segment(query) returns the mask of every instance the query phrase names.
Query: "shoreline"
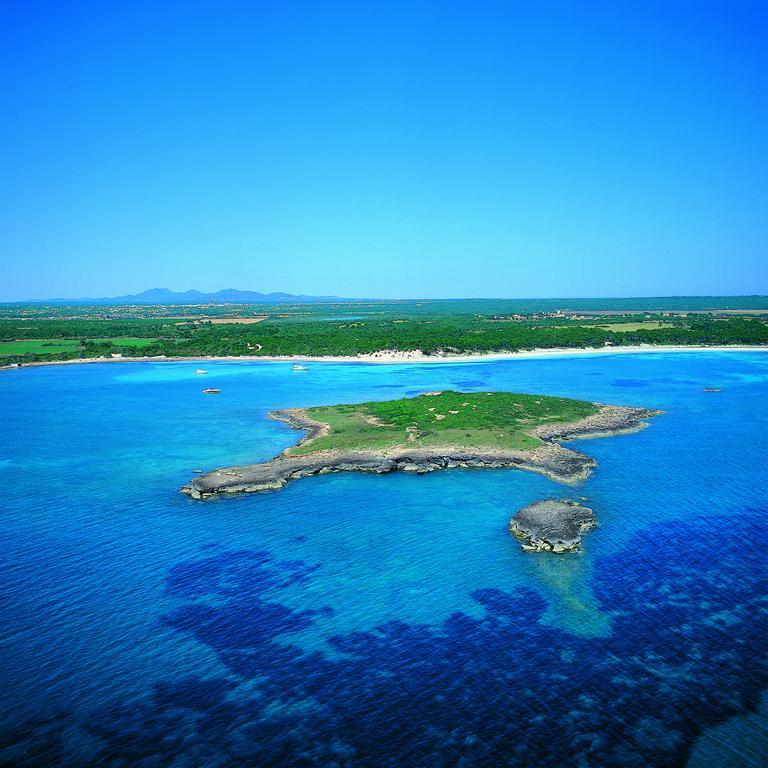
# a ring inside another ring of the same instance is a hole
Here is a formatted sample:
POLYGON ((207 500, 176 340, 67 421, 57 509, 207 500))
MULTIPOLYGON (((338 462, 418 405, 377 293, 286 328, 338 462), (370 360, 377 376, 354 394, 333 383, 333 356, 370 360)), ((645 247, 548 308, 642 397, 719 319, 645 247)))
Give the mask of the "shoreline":
POLYGON ((346 356, 322 356, 304 355, 282 356, 255 355, 225 356, 144 356, 113 358, 77 358, 69 360, 41 361, 0 366, 0 370, 14 370, 47 366, 116 363, 165 362, 224 362, 317 363, 355 363, 376 364, 489 362, 499 360, 625 354, 693 352, 768 352, 768 345, 725 345, 715 346, 693 345, 635 345, 625 346, 570 348, 539 348, 509 352, 495 352, 471 354, 441 354, 427 355, 419 351, 397 351, 385 350, 378 352, 346 356))
POLYGON ((647 419, 663 413, 652 409, 594 403, 600 408, 597 412, 576 421, 538 426, 527 433, 541 440, 541 444, 529 450, 454 445, 413 447, 399 445, 380 450, 327 450, 299 455, 289 453, 293 448, 309 442, 328 428, 328 424, 310 419, 303 408, 290 408, 270 412, 267 416, 306 433, 300 441, 272 459, 258 463, 219 468, 197 476, 180 488, 180 492, 196 500, 225 495, 279 490, 290 481, 315 475, 350 471, 380 474, 395 472, 411 472, 419 475, 450 468, 509 468, 539 473, 559 483, 573 485, 586 479, 598 463, 593 457, 560 445, 562 441, 610 436, 638 431, 648 426, 647 419))

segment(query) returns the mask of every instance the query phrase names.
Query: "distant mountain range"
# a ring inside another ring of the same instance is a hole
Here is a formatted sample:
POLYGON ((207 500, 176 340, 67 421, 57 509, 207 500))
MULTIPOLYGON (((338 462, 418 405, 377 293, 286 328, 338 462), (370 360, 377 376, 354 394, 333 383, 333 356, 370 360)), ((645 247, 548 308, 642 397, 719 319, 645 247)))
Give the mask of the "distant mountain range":
POLYGON ((195 290, 177 292, 163 288, 153 288, 137 294, 112 297, 88 298, 60 298, 40 299, 14 303, 80 305, 171 304, 244 304, 265 303, 269 304, 303 302, 308 303, 344 302, 355 300, 331 296, 294 295, 289 293, 275 292, 267 294, 253 291, 243 291, 235 289, 224 289, 210 294, 195 290))
MULTIPOLYGON (((557 311, 610 312, 719 311, 768 311, 768 295, 745 296, 690 296, 599 298, 530 298, 524 299, 494 298, 434 299, 422 298, 417 301, 437 302, 455 307, 462 305, 465 312, 552 312, 557 311)), ((209 293, 193 290, 178 292, 163 288, 154 288, 137 294, 96 298, 53 298, 22 301, 0 301, 0 304, 26 305, 30 304, 75 306, 138 305, 250 304, 335 303, 398 301, 394 299, 301 295, 280 292, 266 293, 228 289, 209 293)))

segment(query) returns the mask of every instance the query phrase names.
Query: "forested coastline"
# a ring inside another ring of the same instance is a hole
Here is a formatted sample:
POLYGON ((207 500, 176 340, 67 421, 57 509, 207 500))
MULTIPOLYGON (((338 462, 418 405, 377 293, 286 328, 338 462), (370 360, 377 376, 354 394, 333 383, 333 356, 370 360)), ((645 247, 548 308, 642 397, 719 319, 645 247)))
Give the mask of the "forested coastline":
POLYGON ((554 348, 616 347, 642 345, 768 345, 768 317, 758 314, 609 314, 596 316, 539 314, 522 315, 426 313, 395 310, 389 313, 331 317, 292 315, 276 312, 252 322, 243 322, 242 317, 138 318, 121 317, 71 318, 37 316, 28 318, 0 319, 0 362, 5 365, 99 357, 188 356, 349 356, 387 350, 401 351, 420 350, 425 354, 470 354, 554 348))

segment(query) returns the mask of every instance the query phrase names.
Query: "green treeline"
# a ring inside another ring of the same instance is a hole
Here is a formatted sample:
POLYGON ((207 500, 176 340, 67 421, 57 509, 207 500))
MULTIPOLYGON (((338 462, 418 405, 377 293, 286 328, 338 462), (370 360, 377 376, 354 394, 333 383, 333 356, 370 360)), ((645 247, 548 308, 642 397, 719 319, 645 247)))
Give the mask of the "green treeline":
POLYGON ((119 354, 123 356, 324 355, 352 355, 388 349, 404 351, 419 349, 426 353, 474 353, 523 350, 535 348, 624 346, 641 344, 690 345, 768 344, 768 318, 756 316, 698 314, 689 316, 629 315, 573 319, 561 317, 528 317, 521 319, 472 314, 411 314, 400 312, 388 316, 338 319, 275 315, 260 323, 246 325, 179 322, 173 319, 42 319, 0 320, 0 360, 4 363, 71 359, 119 354), (634 330, 616 331, 597 326, 610 323, 612 329, 623 323, 634 330), (19 355, 19 348, 34 350, 19 355), (31 346, 27 340, 41 340, 31 346), (141 345, 130 340, 142 339, 141 345))

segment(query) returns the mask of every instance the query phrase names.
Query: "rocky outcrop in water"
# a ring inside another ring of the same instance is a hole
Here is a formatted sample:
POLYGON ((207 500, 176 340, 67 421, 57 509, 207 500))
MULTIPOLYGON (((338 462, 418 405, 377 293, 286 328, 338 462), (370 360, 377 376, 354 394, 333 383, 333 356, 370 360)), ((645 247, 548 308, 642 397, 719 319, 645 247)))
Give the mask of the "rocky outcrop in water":
MULTIPOLYGON (((535 428, 530 434, 542 440, 544 444, 532 450, 435 446, 420 448, 399 447, 378 451, 324 451, 298 456, 285 452, 270 461, 215 470, 192 479, 180 491, 197 500, 219 494, 278 490, 290 480, 320 474, 344 471, 354 471, 381 474, 394 471, 406 471, 421 474, 447 468, 514 468, 537 472, 563 483, 575 483, 585 479, 596 465, 596 461, 583 453, 558 445, 556 441, 579 437, 591 437, 635 431, 647 426, 643 420, 660 412, 647 409, 612 406, 601 406, 600 411, 580 421, 569 424, 554 424, 535 428)), ((301 444, 325 432, 328 425, 306 418, 299 408, 272 412, 270 416, 308 433, 301 444)))
POLYGON ((581 534, 595 526, 596 522, 593 510, 574 501, 565 499, 549 499, 536 502, 518 511, 509 524, 511 532, 519 539, 524 550, 541 550, 559 553, 579 551, 581 542, 581 534))

